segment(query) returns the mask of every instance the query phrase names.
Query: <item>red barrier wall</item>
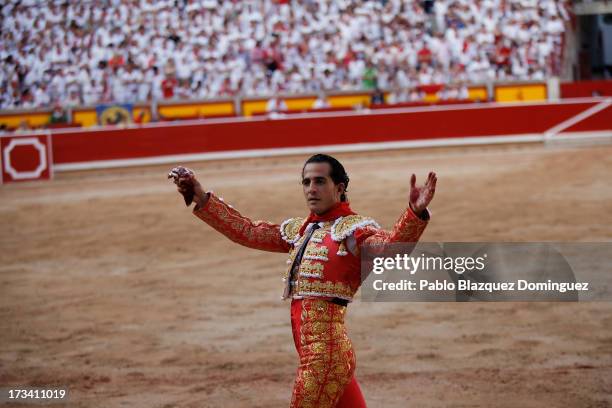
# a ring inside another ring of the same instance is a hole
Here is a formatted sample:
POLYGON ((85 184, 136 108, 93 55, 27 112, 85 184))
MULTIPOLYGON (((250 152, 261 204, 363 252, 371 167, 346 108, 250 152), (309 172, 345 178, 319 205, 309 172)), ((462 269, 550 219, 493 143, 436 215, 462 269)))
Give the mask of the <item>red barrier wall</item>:
MULTIPOLYGON (((563 121, 595 105, 596 101, 581 102, 520 105, 498 105, 494 104, 462 106, 454 106, 443 108, 394 109, 358 114, 341 114, 331 113, 317 116, 277 119, 245 119, 156 126, 151 125, 130 129, 109 129, 94 131, 70 132, 53 132, 53 151, 54 163, 59 164, 95 161, 240 150, 374 142, 451 138, 542 133, 563 121)), ((611 110, 607 109, 595 116, 592 127, 599 130, 612 128, 611 110)))
POLYGON ((582 81, 566 83, 562 83, 560 87, 561 97, 565 98, 592 97, 596 93, 600 96, 612 96, 612 80, 605 81, 582 81))
POLYGON ((607 130, 612 128, 612 106, 608 106, 607 108, 589 117, 573 126, 569 127, 564 131, 568 132, 593 131, 607 130))

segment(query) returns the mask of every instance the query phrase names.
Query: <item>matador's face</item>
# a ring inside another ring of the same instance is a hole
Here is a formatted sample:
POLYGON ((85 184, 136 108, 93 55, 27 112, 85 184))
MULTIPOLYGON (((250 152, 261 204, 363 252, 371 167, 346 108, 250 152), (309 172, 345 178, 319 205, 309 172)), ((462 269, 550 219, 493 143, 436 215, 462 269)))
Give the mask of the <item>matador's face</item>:
POLYGON ((304 168, 302 180, 303 191, 307 206, 314 213, 319 215, 324 213, 333 207, 336 203, 340 202, 340 198, 344 188, 344 183, 336 185, 330 177, 331 169, 331 165, 326 162, 321 163, 308 163, 304 168))

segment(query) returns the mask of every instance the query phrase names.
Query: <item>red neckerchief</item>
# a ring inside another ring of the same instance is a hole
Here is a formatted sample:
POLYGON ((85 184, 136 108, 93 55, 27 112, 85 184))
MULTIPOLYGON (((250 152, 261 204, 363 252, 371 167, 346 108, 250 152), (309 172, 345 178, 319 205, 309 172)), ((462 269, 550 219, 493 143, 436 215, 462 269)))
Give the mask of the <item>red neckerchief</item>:
POLYGON ((333 206, 330 210, 320 215, 315 214, 311 212, 310 214, 300 229, 299 234, 302 236, 306 228, 310 223, 330 221, 333 221, 340 217, 357 214, 352 211, 348 202, 339 202, 333 206))

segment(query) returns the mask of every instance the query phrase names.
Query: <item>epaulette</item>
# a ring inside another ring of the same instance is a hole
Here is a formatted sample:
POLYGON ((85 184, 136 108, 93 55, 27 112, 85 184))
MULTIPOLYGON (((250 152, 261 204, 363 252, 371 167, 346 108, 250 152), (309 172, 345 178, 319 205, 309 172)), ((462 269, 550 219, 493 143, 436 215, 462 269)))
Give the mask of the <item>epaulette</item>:
POLYGON ((300 237, 299 232, 300 229, 305 220, 306 219, 297 217, 295 218, 291 218, 286 220, 281 224, 280 229, 281 235, 283 240, 290 244, 293 244, 298 241, 300 237))
POLYGON ((350 215, 338 218, 334 223, 331 229, 331 233, 332 239, 336 242, 341 242, 355 232, 356 229, 368 226, 373 226, 377 228, 381 228, 379 224, 375 221, 372 218, 358 215, 350 215))

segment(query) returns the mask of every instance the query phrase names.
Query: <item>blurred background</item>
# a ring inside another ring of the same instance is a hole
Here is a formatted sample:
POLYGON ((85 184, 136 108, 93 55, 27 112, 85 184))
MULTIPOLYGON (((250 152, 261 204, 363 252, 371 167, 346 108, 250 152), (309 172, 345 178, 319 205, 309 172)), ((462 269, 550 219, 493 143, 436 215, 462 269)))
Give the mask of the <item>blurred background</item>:
POLYGON ((399 0, 353 1, 268 0, 252 1, 179 0, 23 1, 5 1, 0 8, 2 35, 0 46, 0 125, 4 131, 46 128, 89 127, 98 125, 209 118, 247 117, 268 114, 361 109, 365 107, 412 106, 451 103, 538 101, 562 98, 612 95, 612 6, 606 1, 506 0, 399 0))

